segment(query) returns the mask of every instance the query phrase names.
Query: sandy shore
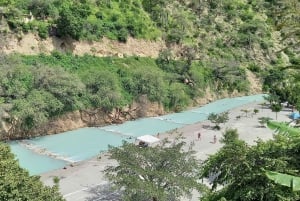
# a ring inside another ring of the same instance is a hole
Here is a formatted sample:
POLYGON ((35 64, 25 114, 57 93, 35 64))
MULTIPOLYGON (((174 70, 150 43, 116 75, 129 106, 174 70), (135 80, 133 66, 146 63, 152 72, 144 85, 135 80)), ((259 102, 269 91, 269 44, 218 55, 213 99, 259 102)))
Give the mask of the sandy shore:
MULTIPOLYGON (((221 131, 216 131, 209 128, 213 125, 208 121, 201 122, 178 129, 178 132, 182 132, 185 138, 185 141, 189 144, 194 141, 195 145, 193 149, 197 152, 196 156, 200 159, 206 159, 211 154, 215 153, 223 145, 218 142, 226 128, 237 128, 240 138, 253 145, 258 138, 263 140, 272 139, 273 133, 271 129, 261 127, 258 121, 258 117, 269 117, 275 119, 277 115, 267 108, 263 108, 259 103, 252 103, 234 109, 229 112, 229 120, 225 125, 221 125, 221 131), (201 131, 201 140, 198 140, 197 132, 201 131), (217 138, 217 142, 213 144, 213 138, 215 134, 217 138), (257 109, 260 111, 257 114, 253 114, 253 109, 257 109), (247 115, 242 111, 244 109, 251 111, 247 115)), ((99 197, 99 188, 105 184, 107 184, 107 180, 104 177, 103 171, 106 166, 114 164, 114 161, 108 159, 107 154, 105 153, 100 157, 96 157, 90 160, 84 161, 65 168, 67 169, 61 169, 43 174, 41 176, 41 180, 48 185, 53 185, 53 177, 57 177, 60 178, 60 190, 67 201, 102 200, 95 197, 99 197)), ((285 109, 278 114, 277 120, 287 122, 291 121, 287 116, 292 112, 288 109, 285 109)), ((187 201, 187 200, 194 201, 199 200, 196 192, 192 198, 181 199, 187 201)), ((175 136, 169 133, 160 134, 159 137, 162 138, 166 137, 171 138, 175 136)))

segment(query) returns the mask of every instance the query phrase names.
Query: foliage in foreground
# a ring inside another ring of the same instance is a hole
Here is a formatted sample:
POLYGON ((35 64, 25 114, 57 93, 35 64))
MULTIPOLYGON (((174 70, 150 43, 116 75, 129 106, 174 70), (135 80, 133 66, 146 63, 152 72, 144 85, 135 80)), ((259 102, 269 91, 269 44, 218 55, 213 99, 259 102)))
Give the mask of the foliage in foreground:
POLYGON ((246 144, 244 141, 238 139, 237 130, 230 130, 225 131, 224 137, 221 141, 225 144, 217 153, 209 157, 205 162, 203 168, 202 177, 209 177, 210 174, 215 176, 211 178, 212 186, 212 191, 203 197, 203 200, 212 201, 217 201, 221 199, 235 201, 248 201, 253 200, 268 201, 291 200, 300 200, 300 195, 299 191, 293 191, 288 187, 277 184, 268 178, 265 171, 273 171, 300 177, 299 171, 300 167, 299 165, 300 147, 299 138, 290 137, 286 135, 275 135, 273 140, 266 141, 258 140, 256 145, 251 146, 246 144), (222 186, 222 190, 216 190, 218 186, 222 186))
POLYGON ((267 171, 266 174, 268 178, 274 181, 274 182, 284 186, 290 187, 293 191, 300 191, 300 177, 298 177, 286 174, 282 174, 277 172, 269 171, 267 171))
POLYGON ((141 148, 135 144, 124 142, 122 147, 110 147, 109 153, 111 154, 111 158, 117 161, 119 165, 108 167, 105 171, 106 175, 108 178, 117 189, 124 189, 123 193, 124 199, 129 201, 134 200, 150 200, 157 201, 178 200, 182 196, 189 195, 193 189, 199 190, 200 186, 197 182, 197 176, 199 169, 199 161, 196 160, 193 154, 191 147, 185 151, 183 150, 184 142, 176 140, 172 142, 165 141, 160 145, 141 148))
POLYGON ((282 135, 285 135, 292 138, 300 138, 300 133, 299 128, 294 128, 289 126, 288 123, 284 122, 268 121, 267 124, 269 128, 276 131, 276 133, 278 133, 282 135))
POLYGON ((10 201, 14 201, 18 200, 23 201, 39 201, 43 200, 52 201, 64 201, 63 197, 59 193, 57 184, 52 187, 48 187, 43 185, 38 176, 29 176, 28 172, 20 167, 18 163, 14 158, 14 155, 10 152, 10 148, 7 145, 0 143, 0 200, 10 201))

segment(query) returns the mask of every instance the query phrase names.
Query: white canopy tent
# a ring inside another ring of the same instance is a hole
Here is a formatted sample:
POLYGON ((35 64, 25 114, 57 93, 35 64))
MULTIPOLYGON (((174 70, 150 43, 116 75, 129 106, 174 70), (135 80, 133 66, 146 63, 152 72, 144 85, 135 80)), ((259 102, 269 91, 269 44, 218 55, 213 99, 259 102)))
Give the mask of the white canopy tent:
POLYGON ((137 139, 148 144, 152 144, 160 141, 160 139, 150 135, 144 135, 137 138, 137 139))

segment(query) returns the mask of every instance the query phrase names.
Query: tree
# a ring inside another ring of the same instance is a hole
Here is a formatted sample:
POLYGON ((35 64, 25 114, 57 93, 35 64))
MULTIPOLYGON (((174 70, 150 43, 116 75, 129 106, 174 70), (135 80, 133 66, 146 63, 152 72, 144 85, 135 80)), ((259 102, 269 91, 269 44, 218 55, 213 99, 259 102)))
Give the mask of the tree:
POLYGON ((116 188, 123 191, 124 200, 152 200, 154 201, 177 200, 182 196, 190 194, 192 190, 200 186, 197 182, 197 176, 199 168, 199 161, 196 160, 191 145, 187 151, 183 151, 185 143, 176 139, 174 142, 166 141, 159 145, 142 148, 134 144, 126 142, 125 141, 121 147, 109 147, 110 158, 117 161, 118 165, 108 167, 105 171, 105 173, 108 178, 116 188))
POLYGON ((248 117, 248 113, 250 112, 250 109, 241 109, 242 112, 244 112, 246 117, 248 117))
POLYGON ((44 20, 45 19, 48 17, 52 17, 53 18, 57 17, 58 13, 57 8, 55 8, 54 4, 54 0, 42 1, 44 0, 31 0, 27 2, 28 11, 29 9, 35 17, 39 18, 44 20))
POLYGON ((280 95, 276 92, 279 92, 283 90, 286 90, 287 85, 288 75, 287 71, 283 71, 279 68, 272 68, 272 69, 265 71, 265 73, 263 76, 263 89, 271 94, 279 96, 277 95, 280 95))
POLYGON ((143 0, 142 3, 143 7, 150 15, 154 22, 155 21, 159 27, 167 27, 168 25, 168 13, 166 7, 169 4, 170 0, 143 0))
POLYGON ((290 82, 293 82, 288 89, 288 95, 287 100, 288 98, 288 103, 292 105, 293 107, 294 105, 299 112, 300 110, 299 106, 297 109, 297 104, 299 104, 300 100, 299 89, 300 91, 300 83, 299 81, 300 79, 295 78, 290 80, 292 81, 290 82))
POLYGON ((270 105, 274 104, 278 102, 279 102, 279 97, 278 96, 273 94, 269 94, 269 95, 262 97, 267 101, 268 101, 270 105))
POLYGON ((155 101, 162 102, 162 101, 166 96, 166 88, 167 90, 164 80, 164 74, 159 71, 155 69, 143 68, 145 69, 137 68, 139 69, 135 69, 132 73, 132 77, 130 78, 126 78, 123 82, 124 88, 129 91, 128 92, 134 96, 147 95, 150 101, 155 101))
POLYGON ((7 145, 0 143, 0 200, 13 201, 19 200, 26 201, 39 201, 43 200, 52 201, 64 201, 63 197, 59 193, 57 184, 52 187, 44 186, 40 180, 39 181, 39 176, 29 176, 28 172, 20 167, 18 163, 14 158, 14 155, 10 152, 10 148, 7 145))
POLYGON ((256 114, 260 111, 258 109, 253 109, 254 114, 256 114))
POLYGON ((280 50, 279 52, 284 51, 288 49, 293 49, 297 51, 297 47, 299 46, 300 40, 300 19, 299 21, 300 16, 299 12, 300 6, 300 2, 297 0, 280 0, 276 1, 267 1, 266 4, 269 8, 270 16, 274 24, 275 29, 280 32, 281 36, 282 37, 281 42, 285 47, 280 50))
POLYGON ((213 62, 210 64, 212 68, 212 76, 213 74, 215 81, 216 79, 216 89, 219 90, 227 90, 232 93, 235 89, 239 91, 247 91, 248 89, 249 83, 247 83, 246 71, 240 67, 240 63, 239 63, 235 61, 229 61, 223 62, 215 61, 217 62, 213 62))
POLYGON ((58 17, 56 24, 57 22, 58 35, 64 37, 64 36, 68 36, 78 40, 82 37, 84 25, 86 19, 90 13, 90 9, 87 5, 79 3, 74 3, 74 5, 64 6, 59 13, 59 19, 58 17))
MULTIPOLYGON (((64 106, 63 104, 50 93, 43 90, 32 90, 25 99, 18 99, 13 102, 13 106, 11 112, 12 115, 14 116, 18 123, 18 125, 14 125, 15 127, 21 129, 15 132, 17 133, 23 133, 26 135, 28 131, 47 122, 51 117, 56 116, 61 112, 64 106)), ((24 137, 28 137, 30 136, 22 136, 24 137)))
MULTIPOLYGON (((209 175, 214 175, 211 179, 213 191, 207 194, 205 194, 201 200, 206 201, 218 201, 222 199, 224 200, 239 201, 250 201, 254 200, 267 201, 271 200, 275 201, 284 200, 299 200, 300 196, 299 190, 293 192, 287 187, 278 185, 266 177, 266 170, 285 173, 283 174, 292 174, 295 176, 299 176, 299 163, 296 161, 299 160, 299 134, 297 139, 284 135, 275 135, 273 140, 266 141, 258 140, 256 145, 251 146, 247 145, 244 141, 237 139, 236 135, 225 133, 223 142, 225 142, 224 146, 215 154, 210 156, 204 163, 201 176, 202 178, 209 177, 209 175), (216 190, 219 184, 223 187, 219 190, 216 190)), ((229 130, 228 132, 233 132, 229 130)))
POLYGON ((229 112, 224 112, 220 114, 211 113, 209 114, 208 119, 209 120, 213 123, 215 124, 214 129, 220 130, 220 128, 219 124, 224 123, 225 123, 229 120, 228 113, 229 112))
POLYGON ((271 118, 267 117, 261 117, 259 118, 259 122, 261 126, 262 127, 266 127, 267 123, 271 120, 273 120, 271 118))
POLYGON ((85 90, 85 86, 76 74, 71 73, 61 68, 53 68, 45 66, 39 66, 32 69, 34 77, 34 87, 40 90, 44 90, 50 93, 58 100, 62 103, 64 107, 63 107, 62 111, 66 112, 67 111, 72 111, 78 109, 82 109, 83 105, 82 101, 80 100, 85 90))
POLYGON ((189 105, 190 101, 190 99, 186 91, 186 86, 182 84, 178 83, 172 83, 170 86, 168 96, 169 102, 168 107, 170 108, 174 108, 175 112, 179 112, 183 110, 185 107, 189 105))
POLYGON ((116 75, 109 71, 104 70, 100 70, 98 71, 90 71, 86 73, 83 77, 92 107, 98 108, 102 108, 106 111, 112 111, 114 108, 121 107, 128 103, 122 96, 121 85, 116 75))
POLYGON ((226 129, 225 133, 224 133, 222 138, 220 140, 221 143, 228 144, 236 140, 238 140, 238 133, 236 129, 226 129))
POLYGON ((27 93, 32 89, 33 85, 33 77, 32 73, 27 69, 29 68, 21 67, 20 67, 15 64, 10 64, 13 62, 9 62, 10 65, 14 65, 8 67, 6 66, 1 68, 0 82, 1 96, 5 98, 6 102, 10 102, 12 100, 20 98, 25 98, 27 93))
POLYGON ((272 112, 275 112, 276 114, 276 119, 277 121, 277 117, 278 111, 279 113, 282 109, 282 105, 279 103, 273 103, 275 104, 271 104, 271 108, 272 112))

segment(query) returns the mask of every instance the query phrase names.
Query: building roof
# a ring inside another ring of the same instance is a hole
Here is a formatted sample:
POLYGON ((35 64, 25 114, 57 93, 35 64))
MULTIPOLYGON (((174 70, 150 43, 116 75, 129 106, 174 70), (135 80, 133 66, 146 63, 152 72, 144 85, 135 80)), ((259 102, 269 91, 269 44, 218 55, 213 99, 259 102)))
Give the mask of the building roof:
POLYGON ((151 144, 155 143, 160 141, 160 139, 155 137, 151 135, 144 135, 137 138, 137 139, 146 143, 151 144))

